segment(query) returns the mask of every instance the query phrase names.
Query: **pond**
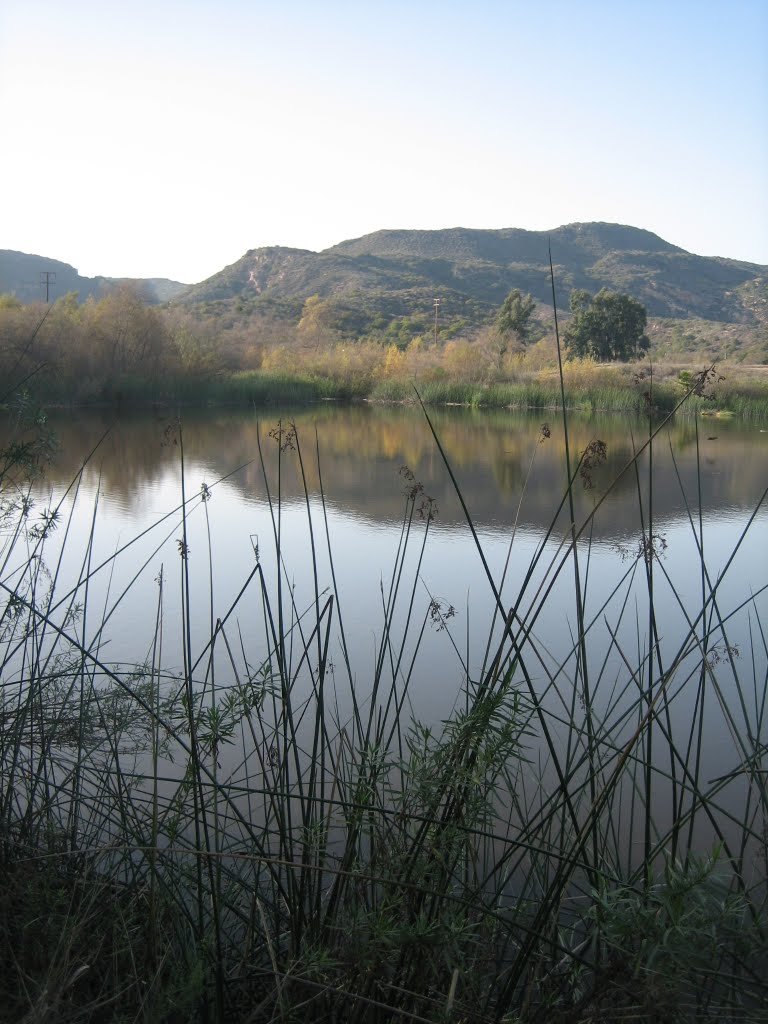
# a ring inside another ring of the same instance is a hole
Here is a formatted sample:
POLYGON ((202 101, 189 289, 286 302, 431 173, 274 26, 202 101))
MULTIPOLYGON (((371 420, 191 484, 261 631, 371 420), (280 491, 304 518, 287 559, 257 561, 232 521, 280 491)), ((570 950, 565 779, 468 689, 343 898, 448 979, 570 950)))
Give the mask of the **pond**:
MULTIPOLYGON (((291 638, 297 686, 309 702, 315 677, 301 675, 300 653, 317 645, 318 658, 327 657, 333 691, 327 706, 337 731, 378 701, 380 723, 402 706, 401 717, 435 726, 468 700, 467 691, 509 670, 516 686, 547 712, 548 740, 544 744, 533 713, 527 753, 539 786, 565 768, 576 773, 598 739, 614 752, 600 771, 610 772, 641 722, 651 717, 663 740, 636 760, 655 759, 659 841, 705 782, 723 813, 722 832, 750 794, 744 776, 764 741, 768 559, 768 433, 733 421, 675 418, 633 462, 648 438, 648 421, 602 416, 568 418, 574 528, 566 488, 566 438, 561 414, 430 410, 434 433, 420 409, 326 404, 302 410, 184 411, 179 424, 168 410, 121 416, 90 412, 51 417, 61 450, 36 490, 29 524, 46 509, 59 506, 58 527, 45 541, 46 608, 102 665, 148 665, 158 660, 158 623, 162 621, 162 669, 165 679, 181 678, 190 657, 201 687, 224 692, 243 676, 254 677, 270 656, 276 617, 291 638), (323 633, 313 634, 316 585, 323 633), (208 656, 218 622, 224 623, 215 658, 208 656), (512 607, 511 628, 505 640, 503 619, 512 607), (583 602, 576 602, 576 571, 583 602), (494 675, 493 655, 503 649, 494 675)), ((237 775, 248 755, 223 743, 216 753, 220 771, 237 775)), ((3 574, 7 586, 21 570, 10 559, 3 574)), ((639 839, 630 828, 626 849, 639 839)))

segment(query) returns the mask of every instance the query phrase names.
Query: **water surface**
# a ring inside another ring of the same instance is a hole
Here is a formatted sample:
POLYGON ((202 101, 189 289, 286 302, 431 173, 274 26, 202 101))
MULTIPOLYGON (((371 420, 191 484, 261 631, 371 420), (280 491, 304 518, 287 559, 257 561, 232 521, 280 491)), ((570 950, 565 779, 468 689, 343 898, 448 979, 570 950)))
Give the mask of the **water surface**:
MULTIPOLYGON (((462 505, 424 413, 401 407, 339 407, 329 403, 308 410, 271 412, 184 411, 180 428, 167 411, 116 418, 102 412, 53 417, 61 452, 36 491, 37 512, 61 502, 61 525, 45 549, 55 614, 72 606, 66 594, 87 575, 75 603, 87 603, 87 616, 71 617, 79 639, 108 662, 141 663, 153 657, 161 574, 164 670, 182 672, 183 575, 189 573, 192 660, 202 654, 218 619, 224 619, 248 666, 256 666, 270 653, 263 603, 252 578, 258 560, 276 595, 278 523, 286 620, 311 608, 314 592, 312 541, 320 592, 336 591, 332 625, 337 689, 333 711, 341 723, 353 708, 341 656, 342 624, 357 701, 368 701, 393 577, 401 582, 388 655, 409 708, 416 717, 436 723, 463 701, 467 680, 478 680, 500 635, 494 586, 505 611, 514 605, 525 627, 527 681, 557 721, 567 722, 585 710, 579 672, 570 507, 566 499, 566 437, 560 415, 442 410, 429 413, 467 508, 462 505), (410 515, 407 492, 416 486, 418 493, 403 557, 404 524, 410 515), (187 559, 181 558, 182 494, 187 498, 187 559), (285 443, 295 425, 299 442, 285 443)), ((679 661, 665 692, 666 728, 678 731, 682 746, 698 714, 707 779, 717 779, 743 760, 742 738, 761 735, 766 655, 761 633, 768 608, 768 516, 762 500, 768 480, 768 434, 727 421, 673 420, 633 465, 632 458, 648 438, 648 423, 619 417, 570 417, 569 436, 580 580, 585 602, 591 705, 618 746, 637 722, 623 715, 642 689, 679 661), (713 690, 703 716, 696 664, 702 659, 691 636, 703 638, 713 690), (581 453, 604 443, 605 459, 577 472, 581 453), (654 591, 656 644, 648 604, 649 579, 654 591)), ((569 743, 566 724, 553 732, 555 742, 569 743)), ((217 668, 219 686, 229 679, 226 661, 217 668)))

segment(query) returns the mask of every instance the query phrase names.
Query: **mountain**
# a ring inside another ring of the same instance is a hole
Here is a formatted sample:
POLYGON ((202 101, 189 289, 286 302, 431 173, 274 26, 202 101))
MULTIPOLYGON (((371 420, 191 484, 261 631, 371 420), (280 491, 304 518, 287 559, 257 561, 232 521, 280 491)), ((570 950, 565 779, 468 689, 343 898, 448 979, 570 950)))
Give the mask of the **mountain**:
POLYGON ((385 230, 344 242, 318 253, 306 250, 274 247, 251 250, 235 263, 177 296, 174 302, 197 307, 201 313, 239 315, 261 312, 297 317, 306 298, 317 294, 338 310, 340 321, 352 330, 364 330, 395 317, 424 317, 432 312, 434 297, 441 297, 440 323, 471 326, 487 321, 513 287, 532 294, 542 304, 551 305, 548 250, 551 245, 559 307, 567 311, 570 292, 579 287, 594 293, 602 288, 629 293, 642 302, 652 317, 704 320, 762 328, 768 319, 768 267, 735 260, 694 255, 646 230, 618 224, 586 223, 562 226, 551 231, 450 229, 432 231, 385 230))
POLYGON ((78 292, 81 301, 91 296, 98 298, 109 288, 121 284, 132 284, 140 289, 149 303, 166 303, 184 291, 188 285, 162 278, 143 279, 98 277, 90 278, 81 276, 73 266, 57 260, 11 250, 0 250, 0 293, 13 293, 23 302, 30 302, 46 298, 46 274, 50 275, 47 281, 48 297, 52 300, 71 292, 78 292))
POLYGON ((768 267, 730 259, 694 255, 648 231, 619 224, 577 222, 545 232, 509 229, 384 230, 342 242, 321 252, 276 246, 251 250, 240 259, 199 284, 185 285, 164 279, 82 278, 71 265, 44 257, 0 249, 0 292, 13 292, 25 302, 45 298, 43 273, 56 274, 49 282, 51 299, 76 290, 82 300, 128 280, 142 289, 148 301, 184 307, 223 328, 247 324, 253 316, 298 323, 307 298, 321 297, 321 323, 353 337, 373 332, 401 343, 418 334, 430 333, 434 319, 434 298, 440 298, 440 332, 443 339, 490 322, 509 291, 516 287, 535 296, 542 334, 552 313, 548 249, 551 245, 559 310, 567 313, 571 291, 580 287, 594 294, 602 288, 629 293, 645 305, 650 317, 649 331, 655 350, 669 354, 718 349, 722 345, 761 361, 768 352, 768 267))

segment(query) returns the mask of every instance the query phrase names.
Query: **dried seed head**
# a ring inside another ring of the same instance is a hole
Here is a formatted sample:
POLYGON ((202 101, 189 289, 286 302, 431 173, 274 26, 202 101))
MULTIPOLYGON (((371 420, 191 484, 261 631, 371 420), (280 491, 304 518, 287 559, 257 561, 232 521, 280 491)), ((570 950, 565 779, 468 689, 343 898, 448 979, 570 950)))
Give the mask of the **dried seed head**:
POLYGON ((598 466, 604 463, 607 458, 607 446, 605 442, 599 439, 594 439, 587 446, 583 454, 579 472, 585 489, 591 489, 593 486, 591 471, 598 466))

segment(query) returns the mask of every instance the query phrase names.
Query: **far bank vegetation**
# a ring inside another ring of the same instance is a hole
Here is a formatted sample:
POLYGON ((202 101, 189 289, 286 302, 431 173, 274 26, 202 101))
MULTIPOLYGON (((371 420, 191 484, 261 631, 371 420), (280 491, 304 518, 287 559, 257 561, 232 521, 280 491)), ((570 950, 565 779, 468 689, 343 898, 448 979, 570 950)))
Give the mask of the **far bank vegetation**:
MULTIPOLYGON (((326 398, 412 401, 415 385, 427 402, 506 406, 550 406, 560 401, 553 312, 515 288, 494 316, 481 327, 462 327, 439 306, 383 322, 361 335, 333 299, 310 296, 292 317, 268 312, 249 316, 206 316, 198 310, 148 305, 137 288, 122 284, 101 297, 80 303, 73 292, 47 306, 42 303, 23 304, 13 296, 0 295, 0 376, 16 384, 31 381, 43 402, 79 405, 122 402, 134 404, 162 401, 251 402, 326 398)), ((631 297, 603 291, 594 296, 580 290, 572 295, 570 316, 562 317, 560 327, 566 355, 565 380, 568 405, 641 411, 649 399, 652 356, 655 397, 662 407, 672 401, 689 372, 699 370, 719 355, 722 378, 714 407, 756 416, 768 407, 768 379, 728 358, 728 340, 713 339, 708 352, 658 362, 657 337, 667 338, 671 329, 648 323, 644 307, 631 297)))

